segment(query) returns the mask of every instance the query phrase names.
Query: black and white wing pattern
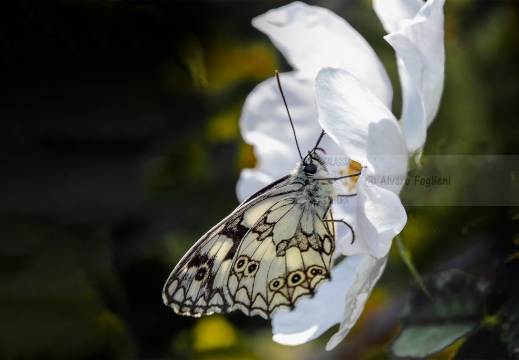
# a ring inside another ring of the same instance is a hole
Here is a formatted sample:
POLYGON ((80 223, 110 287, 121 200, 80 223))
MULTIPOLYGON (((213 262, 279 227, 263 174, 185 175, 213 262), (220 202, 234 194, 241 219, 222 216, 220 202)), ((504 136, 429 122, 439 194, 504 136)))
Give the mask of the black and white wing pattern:
POLYGON ((293 172, 259 191, 241 204, 236 210, 205 234, 186 254, 172 272, 164 287, 163 294, 164 303, 174 309, 178 314, 196 316, 239 309, 248 315, 259 315, 265 318, 271 317, 279 308, 292 309, 298 300, 313 296, 319 284, 330 279, 330 271, 335 244, 335 229, 331 209, 334 192, 332 181, 322 181, 329 177, 323 162, 316 154, 308 157, 309 163, 301 162, 293 172), (312 168, 308 165, 315 164, 318 170, 312 168))

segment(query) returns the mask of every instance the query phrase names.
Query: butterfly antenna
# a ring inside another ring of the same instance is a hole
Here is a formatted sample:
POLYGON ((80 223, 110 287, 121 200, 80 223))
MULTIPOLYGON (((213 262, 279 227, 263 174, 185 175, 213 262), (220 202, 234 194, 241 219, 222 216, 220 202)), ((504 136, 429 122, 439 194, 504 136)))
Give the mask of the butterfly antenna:
POLYGON ((324 130, 323 130, 318 139, 315 145, 312 149, 312 150, 308 152, 308 153, 305 157, 306 160, 306 157, 310 156, 310 154, 315 153, 315 151, 319 149, 325 153, 327 153, 323 150, 325 149, 319 148, 319 145, 321 141, 325 134, 326 134, 324 130))
POLYGON ((283 92, 279 76, 279 74, 278 70, 275 70, 275 74, 280 92, 288 115, 289 119, 293 132, 297 149, 300 156, 300 159, 303 160, 303 159, 298 142, 296 134, 294 125, 292 120, 291 117, 287 103, 283 92))
POLYGON ((325 134, 326 134, 324 130, 323 130, 318 139, 315 146, 314 147, 312 151, 313 152, 315 152, 317 150, 320 143, 325 134))

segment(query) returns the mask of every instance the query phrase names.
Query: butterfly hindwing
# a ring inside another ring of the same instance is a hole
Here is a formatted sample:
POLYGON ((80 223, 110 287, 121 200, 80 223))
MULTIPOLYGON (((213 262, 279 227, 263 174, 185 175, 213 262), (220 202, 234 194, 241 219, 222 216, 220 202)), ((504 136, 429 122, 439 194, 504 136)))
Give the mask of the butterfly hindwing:
POLYGON ((298 203, 300 196, 286 196, 268 209, 244 238, 232 263, 229 280, 229 301, 248 315, 259 315, 266 318, 270 317, 279 309, 292 309, 298 300, 313 296, 316 288, 321 282, 329 280, 330 270, 334 247, 334 227, 332 222, 323 221, 324 215, 326 220, 333 220, 329 208, 331 201, 324 208, 298 203))

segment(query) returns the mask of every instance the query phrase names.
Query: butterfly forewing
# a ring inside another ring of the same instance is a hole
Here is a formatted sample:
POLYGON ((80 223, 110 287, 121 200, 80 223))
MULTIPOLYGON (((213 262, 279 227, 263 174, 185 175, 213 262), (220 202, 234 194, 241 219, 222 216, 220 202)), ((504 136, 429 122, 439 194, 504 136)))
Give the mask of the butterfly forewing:
MULTIPOLYGON (((245 201, 232 213, 208 232, 192 247, 175 268, 165 284, 163 295, 164 302, 180 314, 195 316, 217 312, 228 312, 237 308, 249 315, 272 316, 275 311, 283 308, 292 309, 299 299, 312 296, 320 283, 329 279, 335 240, 335 233, 331 210, 333 187, 329 182, 311 180, 299 163, 295 171, 264 188, 245 201)), ((315 154, 310 158, 322 167, 316 177, 321 179, 328 175, 320 158, 315 154)))

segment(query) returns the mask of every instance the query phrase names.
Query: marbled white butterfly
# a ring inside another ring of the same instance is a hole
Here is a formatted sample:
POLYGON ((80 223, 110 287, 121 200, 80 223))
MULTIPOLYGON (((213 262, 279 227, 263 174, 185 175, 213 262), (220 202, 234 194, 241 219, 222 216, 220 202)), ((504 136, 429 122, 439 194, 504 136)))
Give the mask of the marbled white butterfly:
MULTIPOLYGON (((323 158, 316 153, 323 132, 314 148, 303 158, 296 141, 301 160, 292 172, 255 193, 242 203, 228 216, 202 236, 184 256, 173 270, 163 289, 163 302, 182 315, 198 316, 231 311, 239 309, 248 315, 259 315, 267 319, 280 309, 292 309, 300 299, 312 297, 320 283, 329 280, 335 246, 335 221, 331 209, 333 199, 337 194, 333 184, 336 180, 357 176, 361 174, 332 177, 327 170, 323 158)), ((286 106, 286 101, 279 85, 286 106)), ((293 122, 288 114, 293 129, 293 122)))

